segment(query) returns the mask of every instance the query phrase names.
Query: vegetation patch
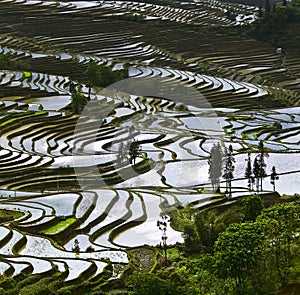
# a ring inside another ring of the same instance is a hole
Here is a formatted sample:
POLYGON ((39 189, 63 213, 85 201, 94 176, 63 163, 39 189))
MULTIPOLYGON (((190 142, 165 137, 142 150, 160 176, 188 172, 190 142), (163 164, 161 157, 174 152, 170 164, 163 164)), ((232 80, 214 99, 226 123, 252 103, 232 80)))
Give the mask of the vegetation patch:
POLYGON ((44 230, 41 232, 48 235, 52 235, 57 234, 61 232, 71 225, 72 224, 77 221, 77 219, 72 217, 71 218, 67 218, 67 219, 60 222, 54 226, 45 230, 44 230))
POLYGON ((0 222, 12 221, 13 220, 21 218, 24 214, 23 212, 11 210, 4 209, 0 209, 0 222))

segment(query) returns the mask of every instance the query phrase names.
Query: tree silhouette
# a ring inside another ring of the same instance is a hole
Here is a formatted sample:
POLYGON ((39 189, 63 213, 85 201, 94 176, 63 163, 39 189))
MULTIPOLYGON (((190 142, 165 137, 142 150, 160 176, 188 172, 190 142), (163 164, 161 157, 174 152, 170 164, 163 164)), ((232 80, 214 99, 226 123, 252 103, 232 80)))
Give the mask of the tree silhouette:
POLYGON ((74 247, 73 245, 72 251, 73 251, 77 254, 79 254, 80 251, 79 242, 76 238, 74 241, 74 247))
POLYGON ((276 171, 276 167, 274 166, 272 167, 271 180, 270 182, 273 186, 273 190, 275 193, 275 184, 276 180, 280 179, 279 178, 279 177, 276 171))
POLYGON ((256 191, 259 191, 259 165, 257 157, 254 159, 253 168, 253 172, 256 182, 256 191))
POLYGON ((235 160, 232 154, 233 153, 233 149, 231 144, 228 149, 226 147, 225 150, 225 164, 223 178, 227 179, 226 180, 226 195, 227 193, 230 198, 232 195, 232 186, 233 174, 235 167, 233 164, 234 164, 235 160))
POLYGON ((220 178, 222 175, 222 167, 223 157, 221 147, 219 143, 216 145, 215 143, 211 149, 210 154, 208 161, 209 167, 209 178, 211 182, 212 186, 214 190, 219 190, 220 186, 220 178))
POLYGON ((130 164, 136 165, 135 164, 136 158, 142 154, 141 152, 141 148, 137 142, 135 141, 134 141, 130 144, 129 149, 129 156, 130 164))
POLYGON ((248 159, 246 159, 247 163, 245 171, 245 175, 244 175, 247 180, 248 178, 248 188, 251 192, 253 189, 253 187, 255 179, 253 175, 252 167, 251 162, 251 155, 252 154, 248 153, 248 159))
POLYGON ((258 172, 259 183, 260 191, 264 190, 263 189, 263 178, 267 176, 265 168, 266 168, 265 160, 264 159, 267 155, 264 150, 264 145, 262 140, 260 140, 258 148, 259 148, 259 154, 257 157, 257 162, 259 167, 258 172))
POLYGON ((168 222, 170 221, 167 215, 165 214, 161 214, 161 219, 157 221, 157 225, 159 229, 160 231, 161 229, 162 235, 161 239, 162 241, 162 248, 164 251, 165 257, 165 261, 167 261, 167 227, 168 222))
POLYGON ((79 114, 81 113, 88 102, 88 100, 85 96, 81 91, 81 90, 80 86, 79 89, 73 92, 71 96, 72 100, 70 106, 70 108, 73 114, 79 114))
POLYGON ((128 77, 128 70, 126 69, 119 70, 113 71, 111 67, 109 67, 102 65, 98 64, 94 61, 90 61, 83 75, 88 87, 89 87, 89 99, 91 92, 91 88, 95 86, 106 87, 116 82, 126 78, 128 77))
POLYGON ((89 99, 90 98, 91 90, 92 87, 98 85, 102 79, 102 73, 98 65, 95 61, 90 61, 87 68, 84 73, 84 77, 87 81, 87 85, 89 90, 88 95, 89 99))

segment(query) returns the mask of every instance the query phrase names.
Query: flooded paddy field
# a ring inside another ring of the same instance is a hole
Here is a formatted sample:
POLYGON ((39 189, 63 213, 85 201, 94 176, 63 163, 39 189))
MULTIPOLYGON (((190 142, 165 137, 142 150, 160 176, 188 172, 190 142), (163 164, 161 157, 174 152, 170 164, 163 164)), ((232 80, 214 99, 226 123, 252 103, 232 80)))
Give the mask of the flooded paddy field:
MULTIPOLYGON (((275 48, 263 42, 216 31, 216 25, 226 29, 252 22, 259 8, 238 4, 233 5, 238 15, 234 20, 225 16, 228 5, 217 1, 176 2, 175 7, 142 2, 118 1, 25 1, 1 1, 0 53, 9 55, 17 65, 14 69, 0 68, 0 209, 21 212, 21 217, 1 221, 0 253, 1 257, 0 273, 13 277, 23 273, 40 274, 58 271, 64 274, 65 281, 71 283, 81 279, 96 280, 108 264, 124 265, 128 263, 127 249, 144 245, 158 246, 162 239, 156 225, 160 215, 193 203, 198 209, 226 196, 217 193, 209 178, 209 158, 213 146, 218 143, 224 149, 232 145, 235 159, 235 170, 232 185, 232 198, 249 194, 245 172, 245 165, 249 152, 253 160, 258 154, 259 141, 263 141, 267 154, 263 192, 270 192, 274 189, 270 183, 271 167, 276 166, 279 178, 275 186, 279 194, 299 194, 300 172, 300 55, 294 50, 282 55, 277 53, 275 48), (94 87, 89 92, 89 85, 82 83, 81 93, 90 100, 80 114, 73 114, 67 107, 72 100, 70 85, 79 81, 91 61, 115 70, 126 69, 129 77, 105 88, 94 87), (131 146, 138 147, 138 155, 132 159, 131 146)), ((168 244, 183 242, 182 233, 169 227, 168 232, 168 244)), ((226 187, 225 180, 221 178, 220 191, 224 194, 226 187)))

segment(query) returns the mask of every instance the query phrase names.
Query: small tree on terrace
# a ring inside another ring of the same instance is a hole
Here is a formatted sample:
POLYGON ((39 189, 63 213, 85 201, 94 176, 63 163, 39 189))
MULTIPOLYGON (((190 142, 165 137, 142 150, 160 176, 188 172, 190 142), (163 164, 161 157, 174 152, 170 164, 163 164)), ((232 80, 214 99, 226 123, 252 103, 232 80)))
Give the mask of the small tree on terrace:
POLYGON ((84 73, 84 76, 87 81, 88 84, 87 85, 89 89, 89 97, 90 99, 91 89, 91 88, 95 86, 100 84, 102 79, 102 73, 99 66, 98 65, 95 61, 90 61, 87 68, 84 73))
POLYGON ((245 171, 245 175, 244 175, 247 180, 248 178, 248 188, 251 192, 253 189, 254 182, 255 180, 253 174, 251 162, 251 155, 252 154, 248 153, 247 163, 245 171))
POLYGON ((265 168, 266 168, 265 157, 269 155, 264 151, 264 145, 262 140, 260 140, 258 148, 258 152, 259 154, 255 157, 253 165, 253 172, 256 182, 256 190, 258 191, 262 191, 263 189, 263 178, 265 178, 267 176, 265 168))
POLYGON ((71 96, 72 100, 71 104, 70 105, 71 110, 73 114, 79 114, 81 113, 88 102, 88 100, 83 93, 80 90, 76 92, 73 92, 71 96))
POLYGON ((76 254, 80 253, 79 241, 76 239, 74 241, 74 247, 73 245, 72 252, 73 250, 76 254))
POLYGON ((106 87, 116 82, 126 78, 128 77, 128 70, 125 68, 121 70, 119 70, 113 71, 111 67, 109 67, 102 65, 96 64, 98 63, 94 61, 90 61, 84 73, 84 78, 86 81, 87 85, 89 88, 89 97, 91 92, 91 88, 95 86, 106 87))
POLYGON ((129 148, 129 158, 130 164, 131 164, 135 165, 136 161, 136 158, 142 155, 142 151, 141 146, 139 146, 138 142, 134 140, 134 141, 130 143, 129 148))
POLYGON ((276 180, 280 179, 279 178, 279 177, 276 171, 276 167, 274 166, 272 167, 271 180, 270 182, 273 186, 273 190, 275 193, 275 184, 276 180))

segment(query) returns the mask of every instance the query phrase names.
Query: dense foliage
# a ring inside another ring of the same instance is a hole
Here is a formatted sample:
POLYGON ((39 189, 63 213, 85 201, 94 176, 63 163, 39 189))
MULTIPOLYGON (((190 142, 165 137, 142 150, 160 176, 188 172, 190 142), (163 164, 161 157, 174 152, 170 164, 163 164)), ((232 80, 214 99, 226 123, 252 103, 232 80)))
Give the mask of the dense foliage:
POLYGON ((88 97, 82 92, 82 88, 81 84, 76 85, 73 81, 70 84, 70 91, 72 94, 72 100, 71 104, 66 108, 75 114, 80 114, 84 108, 91 96, 91 92, 93 87, 106 87, 120 80, 128 78, 128 71, 126 68, 119 70, 114 71, 112 68, 97 64, 95 61, 90 61, 86 69, 83 74, 83 78, 80 81, 80 83, 85 83, 89 90, 88 97))
POLYGON ((109 262, 103 273, 95 281, 85 281, 84 277, 66 286, 64 274, 54 270, 42 276, 21 274, 13 278, 3 276, 0 282, 0 291, 5 294, 89 294, 170 295, 183 294, 192 295, 225 294, 230 295, 239 294, 243 295, 276 294, 279 289, 291 282, 299 286, 300 270, 299 232, 300 226, 300 203, 295 199, 290 202, 280 198, 279 203, 263 209, 263 202, 257 194, 246 198, 240 202, 240 214, 235 205, 222 208, 209 209, 195 213, 186 208, 182 210, 191 217, 188 222, 183 219, 185 244, 168 249, 168 261, 163 258, 163 254, 157 256, 157 250, 142 248, 134 250, 135 255, 129 252, 130 261, 124 272, 121 270, 119 279, 109 280, 115 270, 109 262), (152 252, 152 258, 142 267, 143 259, 152 252))
POLYGON ((13 59, 13 54, 12 54, 8 52, 6 53, 0 53, 0 69, 3 70, 29 70, 30 68, 30 66, 26 63, 23 61, 21 61, 13 59))
MULTIPOLYGON (((224 232, 219 232, 217 237, 212 235, 210 239, 216 239, 212 246, 212 252, 207 254, 208 241, 207 236, 203 235, 203 231, 207 231, 207 225, 197 213, 195 220, 194 233, 197 237, 198 249, 193 248, 195 254, 178 257, 177 262, 168 267, 162 268, 154 274, 139 274, 132 277, 128 284, 133 294, 254 294, 275 294, 278 289, 292 278, 299 277, 299 252, 300 204, 295 202, 278 204, 262 210, 261 202, 256 195, 245 202, 244 207, 256 208, 255 212, 263 211, 254 220, 230 224, 224 232), (151 286, 155 285, 155 292, 151 286), (198 227, 201 222, 201 229, 198 227)), ((216 216, 206 223, 217 221, 218 217, 216 216)), ((190 238, 191 232, 185 234, 187 242, 190 238)), ((248 214, 249 208, 244 211, 248 214)), ((189 242, 184 246, 189 247, 189 242)))
POLYGON ((263 41, 269 42, 276 46, 282 46, 285 48, 289 43, 284 41, 286 37, 295 37, 293 36, 287 36, 286 34, 290 33, 294 30, 288 28, 290 24, 299 24, 300 20, 300 0, 294 0, 292 1, 285 4, 287 5, 277 5, 273 7, 266 7, 265 11, 262 16, 262 17, 257 20, 254 25, 251 25, 249 31, 250 35, 263 41), (287 32, 286 29, 289 29, 287 32))
POLYGON ((83 74, 83 79, 85 83, 92 87, 96 86, 105 87, 106 87, 116 82, 126 78, 128 77, 128 71, 126 68, 121 70, 117 70, 115 71, 110 67, 109 67, 102 65, 97 64, 94 60, 89 62, 88 66, 83 74))

